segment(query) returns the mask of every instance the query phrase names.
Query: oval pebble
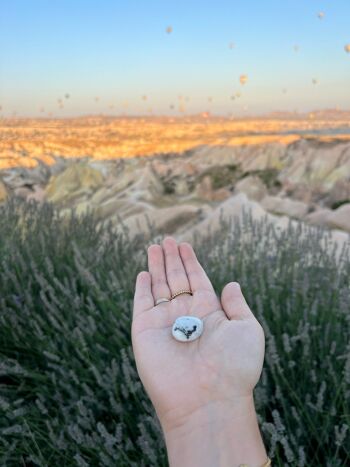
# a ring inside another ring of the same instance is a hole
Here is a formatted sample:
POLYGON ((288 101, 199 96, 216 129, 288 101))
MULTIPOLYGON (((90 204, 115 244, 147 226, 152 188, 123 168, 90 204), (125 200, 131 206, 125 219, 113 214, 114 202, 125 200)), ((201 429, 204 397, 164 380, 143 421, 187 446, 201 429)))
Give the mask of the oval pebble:
POLYGON ((187 342, 192 341, 200 337, 203 331, 203 321, 197 317, 191 316, 181 316, 176 319, 173 325, 172 330, 172 334, 174 338, 178 341, 183 342, 187 342))

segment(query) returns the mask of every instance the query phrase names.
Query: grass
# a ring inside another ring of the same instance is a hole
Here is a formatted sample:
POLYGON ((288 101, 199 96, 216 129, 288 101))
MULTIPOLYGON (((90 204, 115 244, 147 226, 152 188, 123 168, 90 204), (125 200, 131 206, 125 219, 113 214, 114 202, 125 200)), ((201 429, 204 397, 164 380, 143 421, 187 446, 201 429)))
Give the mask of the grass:
MULTIPOLYGON (((146 268, 146 251, 148 244, 141 234, 133 239, 115 235, 110 225, 98 227, 90 215, 62 222, 56 210, 49 203, 40 208, 36 205, 11 200, 0 209, 0 466, 168 466, 162 433, 152 406, 138 378, 132 352, 130 333, 135 278, 139 271, 146 268)), ((300 227, 277 233, 265 220, 254 222, 247 212, 242 223, 221 221, 221 231, 215 235, 209 231, 206 238, 196 237, 193 245, 217 292, 230 280, 239 280, 250 305, 264 327, 266 338, 266 352, 263 373, 255 392, 256 405, 263 437, 274 466, 344 466, 350 463, 350 344, 349 253, 344 249, 337 261, 332 244, 324 249, 321 242, 329 241, 327 232, 300 227)), ((153 241, 159 240, 151 225, 153 241)))

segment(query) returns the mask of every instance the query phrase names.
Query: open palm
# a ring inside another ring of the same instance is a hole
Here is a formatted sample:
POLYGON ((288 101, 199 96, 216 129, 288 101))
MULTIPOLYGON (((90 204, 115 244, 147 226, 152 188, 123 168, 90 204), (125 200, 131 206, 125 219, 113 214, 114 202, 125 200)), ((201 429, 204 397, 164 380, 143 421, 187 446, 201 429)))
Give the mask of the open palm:
POLYGON ((182 423, 195 412, 213 403, 250 397, 261 373, 264 356, 264 334, 262 328, 247 305, 237 282, 230 282, 223 289, 220 302, 208 277, 198 260, 191 245, 185 242, 178 244, 173 237, 168 236, 163 240, 162 245, 153 244, 148 249, 148 271, 143 271, 138 274, 136 281, 132 327, 132 343, 137 369, 141 380, 154 406, 160 421, 166 426, 175 426, 182 423), (176 317, 186 315, 195 316, 203 320, 204 328, 202 335, 198 339, 188 342, 179 342, 173 338, 171 330, 176 317), (172 294, 185 289, 192 291, 192 295, 182 294, 167 302, 154 306, 156 300, 163 297, 170 298, 172 294))

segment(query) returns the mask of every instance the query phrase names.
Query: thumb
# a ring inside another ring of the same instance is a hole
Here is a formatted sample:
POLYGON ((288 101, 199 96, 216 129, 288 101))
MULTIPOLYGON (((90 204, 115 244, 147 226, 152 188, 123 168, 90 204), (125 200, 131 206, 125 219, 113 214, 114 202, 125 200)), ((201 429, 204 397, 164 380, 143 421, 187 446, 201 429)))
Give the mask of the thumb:
POLYGON ((253 315, 244 297, 240 286, 238 282, 230 282, 224 286, 221 295, 221 303, 224 310, 227 316, 231 320, 239 320, 248 319, 252 317, 253 315))

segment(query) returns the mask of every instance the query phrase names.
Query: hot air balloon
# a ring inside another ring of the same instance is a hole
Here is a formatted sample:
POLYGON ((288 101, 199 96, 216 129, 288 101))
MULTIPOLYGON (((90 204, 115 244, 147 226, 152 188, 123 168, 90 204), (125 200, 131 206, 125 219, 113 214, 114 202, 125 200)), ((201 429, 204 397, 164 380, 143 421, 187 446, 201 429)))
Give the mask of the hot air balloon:
POLYGON ((241 75, 239 79, 240 83, 243 85, 248 81, 248 76, 246 75, 241 75))
POLYGON ((316 85, 318 84, 318 79, 314 78, 313 77, 312 82, 315 86, 316 85))
POLYGON ((145 102, 147 99, 147 95, 143 95, 142 98, 145 102))
POLYGON ((70 94, 68 93, 66 93, 65 96, 66 99, 69 99, 70 98, 70 94))
POLYGON ((231 50, 235 48, 235 44, 232 42, 230 42, 229 45, 229 47, 231 50))
POLYGON ((285 87, 283 90, 282 88, 282 93, 286 94, 287 93, 287 89, 285 87))
POLYGON ((324 12, 319 12, 317 16, 318 16, 318 18, 322 20, 324 18, 325 14, 324 12))
POLYGON ((238 92, 234 95, 238 98, 240 98, 241 97, 241 93, 239 92, 238 92))
POLYGON ((350 42, 348 45, 347 43, 344 47, 344 50, 348 53, 350 53, 350 42))
POLYGON ((95 102, 98 102, 100 98, 98 97, 100 96, 96 96, 95 98, 95 102))
POLYGON ((208 97, 208 102, 212 102, 213 98, 212 100, 212 97, 208 97))
POLYGON ((174 109, 174 105, 172 104, 169 106, 172 111, 174 109))
POLYGON ((169 35, 173 30, 172 26, 168 26, 166 29, 166 31, 169 35))
POLYGON ((299 45, 294 45, 294 47, 293 47, 295 52, 298 52, 300 48, 299 45))

